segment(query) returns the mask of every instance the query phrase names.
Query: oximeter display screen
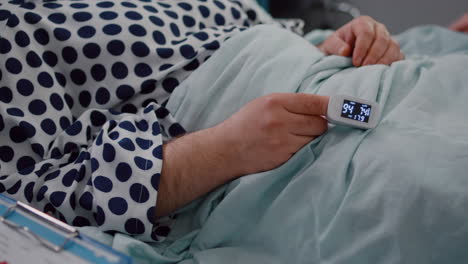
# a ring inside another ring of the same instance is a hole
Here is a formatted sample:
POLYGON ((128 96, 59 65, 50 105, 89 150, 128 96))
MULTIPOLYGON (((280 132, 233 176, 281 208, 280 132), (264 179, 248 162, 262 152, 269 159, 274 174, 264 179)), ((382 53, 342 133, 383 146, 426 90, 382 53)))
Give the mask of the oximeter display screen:
POLYGON ((342 117, 362 122, 368 123, 371 115, 371 106, 366 104, 363 104, 356 102, 348 100, 344 100, 342 107, 341 117, 342 117))

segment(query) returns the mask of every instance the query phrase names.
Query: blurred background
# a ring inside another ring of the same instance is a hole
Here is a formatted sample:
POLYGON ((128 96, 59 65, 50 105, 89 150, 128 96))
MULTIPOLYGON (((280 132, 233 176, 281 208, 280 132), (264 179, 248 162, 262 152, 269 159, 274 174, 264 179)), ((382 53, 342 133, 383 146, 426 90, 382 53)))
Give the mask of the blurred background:
POLYGON ((447 26, 459 17, 465 12, 468 12, 468 0, 341 0, 258 0, 274 17, 281 18, 302 18, 306 23, 305 33, 316 28, 330 28, 335 29, 351 20, 353 16, 364 15, 368 15, 385 24, 392 34, 396 34, 416 25, 429 24, 435 24, 443 26, 447 26))

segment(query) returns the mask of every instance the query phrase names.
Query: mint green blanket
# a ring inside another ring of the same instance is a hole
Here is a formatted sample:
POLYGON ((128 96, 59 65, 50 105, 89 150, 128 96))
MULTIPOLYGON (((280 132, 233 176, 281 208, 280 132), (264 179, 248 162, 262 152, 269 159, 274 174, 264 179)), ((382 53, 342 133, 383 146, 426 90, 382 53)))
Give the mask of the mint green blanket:
MULTIPOLYGON (((468 263, 468 36, 433 27, 416 28, 397 37, 408 58, 389 67, 381 65, 353 68, 349 58, 333 56, 325 57, 308 41, 271 26, 259 26, 234 37, 193 75, 177 88, 168 104, 168 108, 189 131, 210 127, 224 120, 252 99, 272 92, 302 92, 326 95, 345 94, 378 101, 384 109, 377 129, 366 131, 342 127, 331 127, 326 134, 307 145, 288 162, 276 170, 244 177, 224 186, 186 207, 178 213, 168 240, 159 244, 145 244, 123 235, 98 237, 93 228, 82 229, 87 233, 134 257, 136 263, 201 263, 206 264, 233 263, 357 263, 468 263)), ((323 38, 323 32, 315 32, 307 37, 313 42, 323 38)))

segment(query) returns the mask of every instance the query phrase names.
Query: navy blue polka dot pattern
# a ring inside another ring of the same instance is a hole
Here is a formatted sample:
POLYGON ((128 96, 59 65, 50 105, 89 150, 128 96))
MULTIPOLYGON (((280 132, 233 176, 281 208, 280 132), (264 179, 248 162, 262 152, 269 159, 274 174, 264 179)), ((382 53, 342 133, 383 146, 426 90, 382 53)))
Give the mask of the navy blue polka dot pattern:
POLYGON ((13 186, 6 190, 8 194, 13 195, 15 195, 19 190, 22 184, 22 181, 20 180, 18 180, 13 186))
POLYGON ((53 192, 50 196, 50 201, 54 207, 60 207, 60 205, 64 202, 66 195, 66 193, 65 192, 57 191, 58 192, 53 192))
POLYGON ((97 209, 95 215, 94 213, 94 217, 98 226, 102 226, 104 223, 106 219, 105 217, 105 213, 103 209, 99 206, 97 206, 97 209))
POLYGON ((79 216, 77 216, 72 222, 73 225, 79 227, 87 226, 91 225, 90 221, 86 218, 79 216))
POLYGON ((149 198, 149 192, 147 188, 144 185, 136 183, 137 184, 133 184, 130 188, 130 196, 135 202, 140 203, 145 203, 149 198))
POLYGON ((127 220, 125 224, 125 230, 130 234, 134 234, 132 235, 139 234, 143 234, 145 231, 145 227, 142 221, 136 218, 132 218, 128 220, 127 220))
POLYGON ((93 195, 89 192, 84 192, 79 199, 79 204, 83 209, 88 210, 92 210, 93 206, 93 195))
POLYGON ((27 47, 30 43, 30 39, 28 35, 23 31, 18 31, 15 36, 15 42, 16 42, 18 46, 23 47, 27 47))
POLYGON ((121 197, 114 197, 109 200, 108 205, 110 212, 114 214, 115 215, 123 215, 128 209, 128 204, 126 200, 121 197))
POLYGON ((185 0, 96 1, 77 0, 65 1, 3 1, 0 6, 0 141, 0 167, 3 175, 9 176, 0 178, 0 191, 32 205, 76 226, 96 225, 105 231, 117 230, 147 241, 162 241, 171 229, 163 221, 155 219, 156 201, 163 159, 163 142, 186 133, 184 129, 164 106, 175 89, 232 36, 244 30, 247 26, 261 23, 257 14, 247 4, 232 0, 189 1, 185 0))
POLYGON ((42 72, 38 74, 37 80, 40 85, 46 88, 48 88, 52 87, 54 83, 53 79, 49 73, 45 72, 42 72))
POLYGON ((53 32, 55 38, 59 41, 64 41, 68 40, 71 36, 71 32, 66 29, 62 28, 55 28, 53 32))
POLYGON ((136 150, 134 143, 128 138, 123 138, 117 143, 124 149, 132 152, 136 150))
MULTIPOLYGON (((16 88, 17 86, 17 90, 21 95, 25 96, 28 96, 32 94, 34 91, 34 86, 29 80, 25 79, 20 79, 17 83, 16 88)), ((4 94, 3 91, 2 94, 4 94)))
POLYGON ((64 75, 60 73, 56 72, 54 73, 55 77, 56 81, 57 79, 58 84, 62 86, 62 87, 66 87, 65 86, 67 82, 64 75))
POLYGON ((29 51, 26 56, 26 60, 27 64, 31 67, 34 68, 40 67, 42 65, 42 61, 38 54, 33 51, 29 51))

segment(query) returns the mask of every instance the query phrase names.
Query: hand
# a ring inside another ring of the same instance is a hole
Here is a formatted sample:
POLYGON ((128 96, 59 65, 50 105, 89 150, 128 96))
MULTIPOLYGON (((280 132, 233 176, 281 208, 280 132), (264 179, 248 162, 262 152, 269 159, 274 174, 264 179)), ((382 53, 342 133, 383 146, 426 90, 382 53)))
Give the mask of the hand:
POLYGON ((449 28, 452 30, 461 32, 468 33, 468 13, 465 13, 465 14, 452 24, 449 28))
POLYGON ((401 52, 399 44, 392 38, 386 27, 382 24, 367 16, 363 16, 353 20, 339 29, 323 42, 319 47, 326 55, 336 55, 350 57, 352 56, 353 65, 357 67, 362 66, 376 64, 385 64, 389 65, 394 62, 404 59, 405 55, 401 52))
POLYGON ((274 94, 258 98, 249 103, 238 112, 219 126, 224 139, 232 144, 230 150, 238 154, 238 160, 236 166, 244 169, 243 174, 249 174, 269 170, 279 166, 291 158, 293 154, 316 137, 324 133, 327 129, 327 121, 322 116, 326 115, 329 101, 329 97, 306 94, 300 94, 284 93, 282 94, 274 94))
POLYGON ((158 192, 158 199, 156 209, 156 217, 167 215, 223 184, 245 175, 275 168, 285 162, 303 146, 327 130, 327 121, 320 116, 326 115, 329 97, 305 94, 272 94, 252 101, 227 120, 214 127, 182 136, 164 145, 163 150, 163 167, 158 192))

